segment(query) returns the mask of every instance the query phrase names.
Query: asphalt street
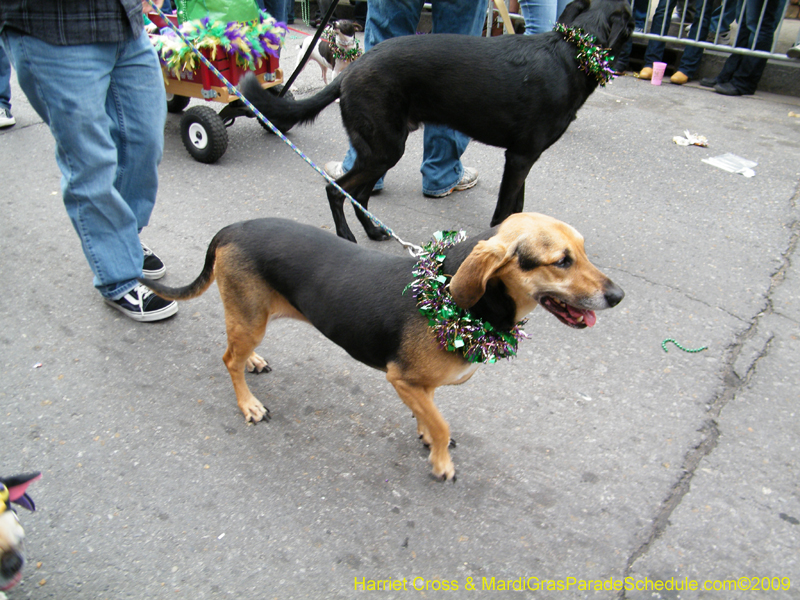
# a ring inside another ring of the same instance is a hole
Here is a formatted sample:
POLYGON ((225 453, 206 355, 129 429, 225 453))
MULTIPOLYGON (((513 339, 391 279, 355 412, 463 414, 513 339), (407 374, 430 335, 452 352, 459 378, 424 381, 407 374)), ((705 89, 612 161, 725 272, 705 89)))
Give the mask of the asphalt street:
MULTIPOLYGON (((465 385, 439 389, 436 403, 452 427, 458 481, 446 484, 433 480, 414 421, 382 374, 359 364, 308 326, 287 320, 270 326, 260 350, 274 372, 247 378, 252 390, 273 412, 269 424, 245 425, 221 358, 226 345, 222 306, 214 287, 165 322, 138 325, 102 303, 63 207, 52 137, 13 81, 15 127, 0 132, 2 291, 0 295, 0 466, 4 475, 37 470, 45 476, 30 489, 39 510, 20 515, 26 528, 29 564, 9 599, 430 598, 799 599, 800 591, 800 271, 798 267, 800 152, 800 100, 765 94, 731 99, 696 86, 661 86, 624 76, 591 96, 565 135, 534 165, 526 185, 526 209, 562 218, 583 233, 590 258, 627 292, 619 307, 600 313, 594 328, 572 331, 543 310, 533 311, 517 359, 485 366, 465 385), (727 152, 757 163, 750 178, 702 162, 727 152), (687 131, 707 137, 709 147, 679 146, 672 139, 687 131), (683 352, 666 339, 702 352, 683 352)), ((215 165, 196 163, 181 145, 178 115, 168 115, 157 210, 141 237, 167 262, 166 283, 183 286, 199 274, 208 242, 226 224, 255 217, 283 217, 333 230, 322 178, 253 119, 240 119, 228 130, 229 150, 215 165)), ((370 208, 403 238, 422 244, 438 229, 464 228, 470 236, 488 228, 502 173, 503 151, 472 142, 462 160, 480 171, 478 186, 443 199, 423 198, 419 170, 423 137, 417 132, 370 208)), ((348 145, 336 104, 311 125, 291 131, 292 141, 319 164, 342 157, 348 145)), ((348 208, 348 218, 359 242, 378 252, 403 253, 398 244, 369 242, 348 208)), ((312 64, 297 82, 298 97, 322 87, 319 70, 312 64)), ((291 33, 282 64, 290 72, 302 34, 291 33)))

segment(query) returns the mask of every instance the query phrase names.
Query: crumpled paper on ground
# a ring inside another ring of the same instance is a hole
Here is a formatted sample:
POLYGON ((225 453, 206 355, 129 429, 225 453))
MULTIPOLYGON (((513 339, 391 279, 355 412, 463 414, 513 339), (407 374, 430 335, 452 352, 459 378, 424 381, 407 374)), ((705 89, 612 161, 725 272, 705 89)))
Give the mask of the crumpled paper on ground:
POLYGON ((680 146, 686 146, 693 145, 703 147, 707 147, 708 145, 707 137, 696 134, 692 134, 687 130, 683 132, 685 137, 679 136, 673 137, 673 142, 680 146))

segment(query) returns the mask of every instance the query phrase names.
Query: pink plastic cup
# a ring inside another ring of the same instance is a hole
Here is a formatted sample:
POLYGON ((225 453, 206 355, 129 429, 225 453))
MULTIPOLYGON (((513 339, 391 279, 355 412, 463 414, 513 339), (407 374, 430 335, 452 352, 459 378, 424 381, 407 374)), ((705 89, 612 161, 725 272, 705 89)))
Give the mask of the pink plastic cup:
POLYGON ((653 72, 651 80, 651 85, 661 85, 662 81, 665 71, 667 65, 663 62, 653 62, 653 72))

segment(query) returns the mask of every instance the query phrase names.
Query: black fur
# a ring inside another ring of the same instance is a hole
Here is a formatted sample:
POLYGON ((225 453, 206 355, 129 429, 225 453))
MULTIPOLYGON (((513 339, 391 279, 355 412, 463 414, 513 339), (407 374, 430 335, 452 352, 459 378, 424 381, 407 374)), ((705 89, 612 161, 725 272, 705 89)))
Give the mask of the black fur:
MULTIPOLYGON (((481 142, 506 149, 506 161, 497 204, 491 223, 495 226, 511 214, 523 211, 525 178, 540 154, 561 137, 581 106, 598 85, 597 78, 578 69, 577 48, 554 31, 534 36, 509 35, 489 38, 443 34, 399 37, 379 43, 316 95, 305 100, 282 99, 262 89, 253 77, 244 78, 243 94, 280 129, 286 132, 298 123, 311 123, 324 108, 339 98, 344 127, 358 155, 356 164, 336 182, 367 208, 372 186, 402 157, 408 132, 424 122, 448 125, 481 142)), ((599 45, 617 53, 634 28, 627 0, 575 0, 567 6, 558 21, 595 35, 599 45)), ((338 235, 355 242, 343 213, 344 196, 328 184, 327 193, 338 235)), ((387 233, 373 224, 359 211, 355 212, 371 239, 387 239, 387 233)))

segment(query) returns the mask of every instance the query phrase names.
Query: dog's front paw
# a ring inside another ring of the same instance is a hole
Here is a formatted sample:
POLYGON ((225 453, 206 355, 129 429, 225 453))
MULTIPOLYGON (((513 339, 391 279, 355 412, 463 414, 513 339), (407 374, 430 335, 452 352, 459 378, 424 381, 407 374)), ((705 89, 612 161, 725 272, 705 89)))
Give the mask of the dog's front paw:
POLYGON ((431 454, 431 461, 433 464, 432 473, 434 477, 445 482, 451 480, 455 482, 456 478, 455 473, 455 468, 449 456, 437 463, 437 461, 433 459, 433 451, 431 454))
POLYGON ((246 368, 247 372, 264 373, 271 372, 271 368, 266 360, 259 355, 253 352, 246 362, 246 368))
POLYGON ((391 236, 385 229, 376 227, 367 231, 367 234, 370 239, 374 241, 386 241, 391 239, 391 236))
POLYGON ((250 398, 244 401, 239 401, 238 404, 240 409, 243 413, 247 422, 251 422, 255 423, 263 420, 267 423, 270 419, 270 412, 262 403, 252 396, 250 398))

